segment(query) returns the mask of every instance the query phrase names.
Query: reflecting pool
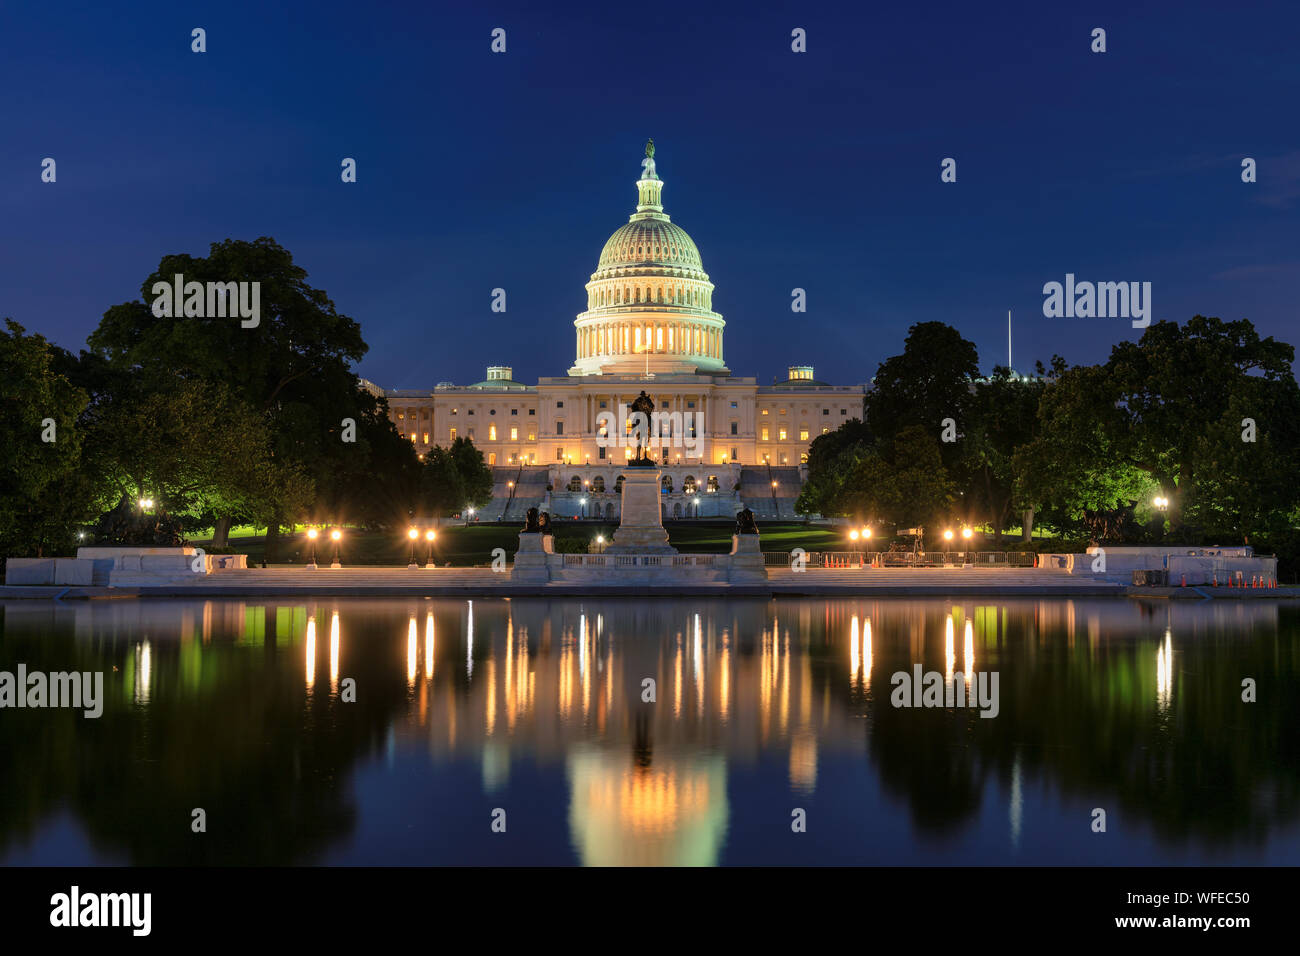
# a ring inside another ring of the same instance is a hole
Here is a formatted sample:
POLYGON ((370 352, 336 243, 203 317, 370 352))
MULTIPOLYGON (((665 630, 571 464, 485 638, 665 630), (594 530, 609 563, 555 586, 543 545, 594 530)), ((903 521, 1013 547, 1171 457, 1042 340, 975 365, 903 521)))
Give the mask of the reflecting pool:
POLYGON ((1300 607, 1275 602, 1078 600, 517 599, 123 600, 0 605, 0 671, 104 672, 104 702, 98 720, 71 709, 0 708, 0 864, 1171 864, 1300 863, 1300 607), (969 706, 894 706, 894 674, 932 673, 940 694, 979 690, 978 675, 996 675, 997 711, 969 706), (1106 832, 1093 832, 1096 809, 1105 810, 1106 832), (191 830, 197 809, 206 817, 206 833, 191 830), (1254 680, 1254 702, 1242 701, 1246 679, 1254 680))

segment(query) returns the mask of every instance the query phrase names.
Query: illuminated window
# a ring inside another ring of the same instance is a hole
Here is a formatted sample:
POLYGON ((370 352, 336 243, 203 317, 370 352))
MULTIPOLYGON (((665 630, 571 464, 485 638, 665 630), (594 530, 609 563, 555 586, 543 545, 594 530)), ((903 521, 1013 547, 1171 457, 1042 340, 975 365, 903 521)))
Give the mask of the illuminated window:
POLYGON ((534 429, 530 429, 527 434, 527 441, 536 441, 536 433, 534 429))
POLYGON ((427 431, 422 433, 422 439, 424 444, 429 444, 429 434, 427 431))
POLYGON ((820 433, 824 435, 829 434, 830 429, 828 427, 824 426, 823 427, 820 433))
POLYGON ((765 426, 761 430, 761 439, 764 441, 770 441, 770 432, 769 428, 765 426))
POLYGON ((518 427, 511 427, 510 432, 510 438, 513 442, 518 440, 518 427))
POLYGON ((489 430, 488 437, 489 441, 497 441, 497 433, 496 426, 494 423, 489 425, 489 430))
POLYGON ((451 427, 449 433, 449 439, 452 443, 456 440, 457 436, 457 430, 455 427, 451 427))
POLYGON ((800 464, 807 464, 808 460, 808 453, 805 452, 800 454, 800 464))
POLYGON ((807 441, 809 438, 809 430, 805 427, 801 427, 799 434, 800 441, 807 441))
POLYGON ((489 466, 494 466, 496 463, 496 453, 489 453, 487 462, 489 466))
POLYGON ((787 431, 784 427, 778 430, 778 440, 783 441, 787 440, 787 431))
POLYGON ((763 409, 762 409, 760 414, 764 416, 766 416, 769 414, 769 410, 765 408, 763 409))

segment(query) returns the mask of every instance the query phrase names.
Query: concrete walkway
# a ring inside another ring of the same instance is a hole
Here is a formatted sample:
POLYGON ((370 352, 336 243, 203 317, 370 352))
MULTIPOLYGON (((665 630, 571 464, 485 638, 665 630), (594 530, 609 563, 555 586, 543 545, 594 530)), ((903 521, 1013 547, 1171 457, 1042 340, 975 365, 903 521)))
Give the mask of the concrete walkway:
POLYGON ((858 595, 923 597, 986 595, 993 597, 1088 597, 1123 596, 1200 600, 1211 598, 1252 599, 1300 599, 1300 589, 1138 588, 1050 569, 978 568, 809 569, 799 573, 787 568, 770 568, 767 584, 745 585, 712 584, 620 585, 573 582, 524 585, 513 582, 509 573, 482 568, 449 568, 421 569, 365 567, 307 570, 301 567, 276 568, 217 571, 186 584, 125 587, 0 587, 0 599, 85 599, 151 597, 258 597, 315 595, 380 597, 399 596, 503 597, 508 596, 810 596, 841 597, 858 595))

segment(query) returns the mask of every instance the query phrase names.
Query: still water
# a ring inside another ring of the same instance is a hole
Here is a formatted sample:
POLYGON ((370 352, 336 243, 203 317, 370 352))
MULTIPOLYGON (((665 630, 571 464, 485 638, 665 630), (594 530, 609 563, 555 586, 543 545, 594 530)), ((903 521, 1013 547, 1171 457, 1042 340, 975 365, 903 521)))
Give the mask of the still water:
POLYGON ((0 864, 1101 864, 1300 863, 1300 608, 1268 602, 837 600, 266 600, 13 602, 0 606, 0 671, 104 671, 104 711, 97 720, 69 710, 0 709, 0 864), (973 673, 998 673, 997 716, 984 719, 976 707, 892 707, 891 675, 920 666, 949 688, 973 673), (1245 677, 1257 683, 1257 702, 1241 701, 1245 677), (191 832, 196 807, 206 814, 206 833, 191 832), (1106 832, 1093 832, 1095 808, 1106 810, 1106 832))

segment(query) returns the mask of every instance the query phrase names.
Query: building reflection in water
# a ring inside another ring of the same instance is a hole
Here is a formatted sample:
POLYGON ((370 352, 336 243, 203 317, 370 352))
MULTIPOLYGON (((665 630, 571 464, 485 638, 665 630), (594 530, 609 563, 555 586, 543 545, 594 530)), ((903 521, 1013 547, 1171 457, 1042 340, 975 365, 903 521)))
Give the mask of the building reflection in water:
MULTIPOLYGON (((1020 601, 996 603, 890 600, 787 601, 522 600, 340 601, 303 604, 214 601, 178 605, 106 601, 116 607, 8 610, 6 628, 63 616, 84 639, 124 633, 151 636, 125 647, 123 691, 140 707, 163 698, 177 674, 191 682, 208 673, 201 657, 227 648, 275 650, 290 646, 308 698, 326 701, 317 681, 317 631, 329 614, 329 698, 336 702, 341 674, 367 673, 367 695, 396 694, 390 739, 395 747, 424 748, 434 761, 477 760, 485 794, 509 787, 514 762, 564 767, 571 843, 582 862, 598 864, 714 863, 718 860, 732 815, 727 788, 735 773, 774 763, 783 769, 790 794, 810 794, 842 781, 826 768, 832 757, 875 762, 883 780, 915 773, 922 715, 888 711, 888 694, 873 696, 873 680, 888 692, 888 674, 918 663, 956 679, 957 629, 961 629, 961 670, 969 688, 975 669, 1002 670, 1003 721, 972 721, 976 732, 991 733, 1020 719, 1040 720, 1031 698, 1046 686, 1052 663, 1035 671, 1035 656, 1050 654, 1087 678, 1076 704, 1103 716, 1174 707, 1174 632, 1185 655, 1200 636, 1278 632, 1276 603, 1224 602, 1196 609, 1177 601, 1154 607, 1123 601, 1020 601), (876 734, 891 734, 888 747, 877 746, 876 734)), ((992 777, 1006 806, 1010 845, 1020 844, 1027 791, 1043 762, 1014 737, 1005 749, 970 750, 971 778, 992 777)), ((949 739, 931 731, 929 747, 951 746, 949 739)), ((947 712, 948 728, 973 716, 947 712)))

